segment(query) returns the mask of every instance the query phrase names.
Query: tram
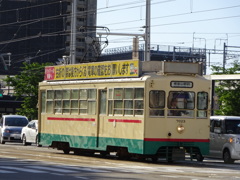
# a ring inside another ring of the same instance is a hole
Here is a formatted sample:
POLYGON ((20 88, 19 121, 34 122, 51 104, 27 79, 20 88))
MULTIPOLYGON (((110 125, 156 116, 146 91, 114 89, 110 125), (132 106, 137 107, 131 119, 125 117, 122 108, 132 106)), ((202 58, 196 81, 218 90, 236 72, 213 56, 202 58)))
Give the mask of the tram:
POLYGON ((211 81, 204 78, 201 74, 201 64, 197 63, 164 62, 154 61, 142 62, 138 60, 125 60, 123 61, 114 61, 68 65, 52 66, 45 68, 45 80, 39 83, 39 144, 61 150, 65 153, 69 153, 72 151, 76 154, 97 152, 106 155, 110 153, 115 152, 119 158, 127 158, 134 157, 143 159, 150 158, 154 161, 160 158, 170 161, 180 160, 184 160, 187 153, 190 154, 191 159, 203 160, 203 155, 209 154, 209 145, 211 81))

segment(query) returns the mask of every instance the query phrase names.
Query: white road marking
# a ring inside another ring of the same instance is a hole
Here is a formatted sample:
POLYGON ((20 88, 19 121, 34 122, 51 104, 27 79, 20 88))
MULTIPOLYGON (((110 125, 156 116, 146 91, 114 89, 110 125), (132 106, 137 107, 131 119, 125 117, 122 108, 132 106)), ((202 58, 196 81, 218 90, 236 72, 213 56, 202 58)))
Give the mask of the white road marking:
POLYGON ((16 173, 18 172, 4 170, 0 170, 0 174, 3 173, 16 173))
POLYGON ((69 170, 57 167, 53 167, 39 166, 27 166, 25 167, 30 168, 37 169, 50 171, 64 173, 76 173, 79 171, 73 170, 69 170))
POLYGON ((1 169, 8 169, 13 170, 26 172, 33 173, 46 173, 46 171, 41 171, 32 169, 24 168, 16 167, 10 166, 12 167, 6 166, 0 166, 1 169))

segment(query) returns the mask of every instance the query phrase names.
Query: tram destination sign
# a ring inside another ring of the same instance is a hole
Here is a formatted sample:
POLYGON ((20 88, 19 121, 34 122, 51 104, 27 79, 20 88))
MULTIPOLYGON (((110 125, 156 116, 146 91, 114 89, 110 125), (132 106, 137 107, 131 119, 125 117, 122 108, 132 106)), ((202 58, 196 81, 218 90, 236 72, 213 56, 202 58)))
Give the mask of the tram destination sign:
POLYGON ((97 62, 93 63, 73 64, 69 65, 51 66, 45 67, 45 73, 44 80, 61 80, 82 79, 88 79, 107 78, 111 78, 132 77, 139 77, 139 60, 125 60, 121 61, 115 61, 97 62))

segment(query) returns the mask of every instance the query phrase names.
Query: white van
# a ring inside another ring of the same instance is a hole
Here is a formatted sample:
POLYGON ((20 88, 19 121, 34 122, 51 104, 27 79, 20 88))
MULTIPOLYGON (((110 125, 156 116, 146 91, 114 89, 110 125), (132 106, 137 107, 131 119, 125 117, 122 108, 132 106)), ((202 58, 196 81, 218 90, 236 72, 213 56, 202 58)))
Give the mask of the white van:
POLYGON ((210 119, 210 151, 208 156, 206 157, 219 158, 223 159, 225 163, 234 163, 235 160, 240 160, 240 116, 211 116, 210 119))

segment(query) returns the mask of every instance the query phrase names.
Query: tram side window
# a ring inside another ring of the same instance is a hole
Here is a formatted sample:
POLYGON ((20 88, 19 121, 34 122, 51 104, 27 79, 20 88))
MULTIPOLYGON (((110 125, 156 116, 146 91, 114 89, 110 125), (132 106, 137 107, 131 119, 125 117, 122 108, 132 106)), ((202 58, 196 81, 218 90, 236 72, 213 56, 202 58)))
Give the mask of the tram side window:
POLYGON ((197 113, 197 117, 207 117, 208 101, 208 93, 206 92, 198 92, 197 97, 197 109, 198 109, 197 113))
POLYGON ((143 88, 112 88, 114 89, 109 89, 108 98, 108 111, 109 115, 124 115, 128 116, 139 115, 143 115, 143 100, 144 92, 143 88))
POLYGON ((80 110, 80 114, 87 114, 87 89, 80 89, 80 96, 79 105, 80 107, 79 108, 80 110))
POLYGON ((41 91, 41 112, 44 113, 46 112, 46 92, 45 91, 41 91))
POLYGON ((54 113, 62 113, 62 90, 55 90, 54 93, 54 100, 55 98, 54 105, 54 113))
POLYGON ((164 116, 165 99, 165 92, 163 91, 153 90, 149 92, 149 104, 150 112, 150 116, 164 116))
POLYGON ((134 103, 134 109, 135 107, 134 114, 137 115, 142 115, 144 114, 143 109, 144 111, 144 100, 143 102, 144 96, 144 89, 142 88, 135 88, 135 92, 134 103))
POLYGON ((62 112, 65 113, 70 113, 70 99, 71 91, 69 90, 63 90, 62 93, 63 98, 62 96, 63 100, 62 101, 62 109, 63 107, 62 112))
POLYGON ((100 114, 105 115, 106 113, 106 109, 107 105, 106 107, 107 103, 107 91, 105 90, 100 90, 100 114))
POLYGON ((92 115, 96 114, 96 99, 97 95, 96 94, 96 89, 88 89, 88 114, 92 115))
POLYGON ((125 94, 124 99, 124 114, 127 115, 133 115, 133 108, 134 110, 133 106, 134 102, 133 103, 134 95, 134 89, 132 88, 125 88, 124 91, 124 96, 125 94))
POLYGON ((91 114, 96 114, 96 89, 80 89, 80 99, 79 103, 80 105, 79 110, 80 108, 80 114, 88 114, 93 115, 91 114))
POLYGON ((71 92, 71 103, 70 101, 71 107, 71 114, 78 114, 79 106, 78 100, 79 98, 79 90, 77 89, 73 89, 71 92))
POLYGON ((53 113, 54 101, 54 91, 52 90, 48 90, 47 93, 47 102, 46 106, 47 104, 46 112, 49 113, 53 113))

